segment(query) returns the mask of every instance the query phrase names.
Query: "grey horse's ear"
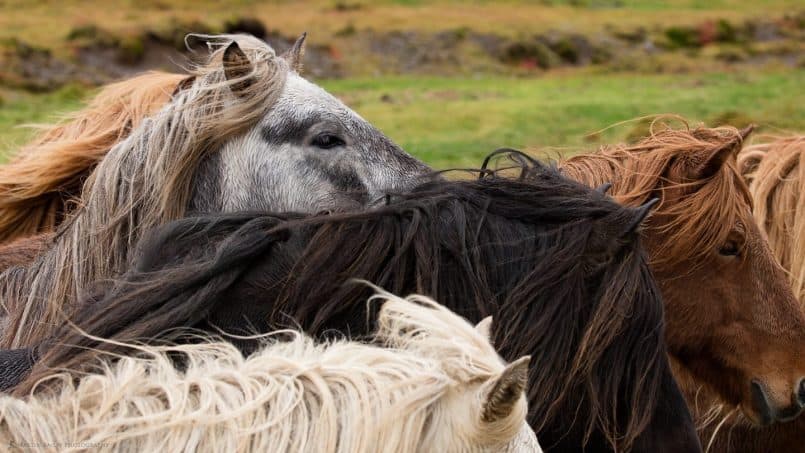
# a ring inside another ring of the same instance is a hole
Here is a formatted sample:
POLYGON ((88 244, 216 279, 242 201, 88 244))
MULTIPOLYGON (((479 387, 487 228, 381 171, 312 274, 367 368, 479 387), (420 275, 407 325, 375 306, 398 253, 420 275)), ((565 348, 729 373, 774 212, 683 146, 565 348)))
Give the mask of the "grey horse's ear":
POLYGON ((305 44, 307 33, 303 32, 301 36, 296 41, 291 48, 281 55, 288 62, 291 69, 298 73, 302 72, 303 60, 305 49, 305 44))
POLYGON ((523 395, 527 382, 530 356, 524 356, 508 365, 501 374, 497 378, 493 378, 489 387, 485 386, 486 392, 483 398, 481 418, 484 422, 491 423, 504 419, 511 415, 518 402, 523 395))
POLYGON ((231 88, 232 92, 236 94, 241 94, 254 82, 249 76, 255 71, 252 63, 237 43, 234 41, 226 47, 223 56, 223 64, 224 74, 227 81, 233 82, 231 88))

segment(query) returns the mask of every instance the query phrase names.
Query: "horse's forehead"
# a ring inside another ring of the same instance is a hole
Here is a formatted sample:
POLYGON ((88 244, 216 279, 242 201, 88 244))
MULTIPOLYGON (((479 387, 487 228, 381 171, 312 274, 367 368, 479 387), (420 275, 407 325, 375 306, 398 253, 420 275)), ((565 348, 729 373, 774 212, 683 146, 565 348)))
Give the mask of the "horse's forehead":
POLYGON ((286 119, 290 116, 300 119, 324 113, 336 116, 346 125, 355 122, 366 122, 360 116, 335 97, 320 87, 308 81, 295 73, 289 73, 283 92, 271 112, 276 113, 267 117, 268 121, 279 118, 286 119))

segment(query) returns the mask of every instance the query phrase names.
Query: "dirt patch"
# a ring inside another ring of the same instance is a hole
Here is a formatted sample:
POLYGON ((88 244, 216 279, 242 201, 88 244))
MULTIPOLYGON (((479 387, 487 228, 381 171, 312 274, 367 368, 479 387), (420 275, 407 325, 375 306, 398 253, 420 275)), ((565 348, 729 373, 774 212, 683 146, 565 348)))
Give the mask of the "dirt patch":
POLYGON ((79 83, 91 85, 103 82, 93 74, 81 71, 76 65, 54 58, 49 50, 38 48, 17 40, 11 40, 0 43, 0 84, 13 88, 19 88, 35 92, 48 91, 62 86, 68 83, 79 83))
POLYGON ((365 37, 369 50, 376 57, 384 71, 403 72, 430 72, 437 68, 445 68, 454 67, 459 64, 459 57, 456 49, 464 37, 452 32, 441 32, 434 34, 429 34, 411 31, 377 32, 371 30, 360 34, 365 37))
MULTIPOLYGON (((190 64, 194 63, 197 54, 193 51, 203 51, 204 45, 203 40, 187 38, 189 33, 204 34, 215 33, 219 31, 206 24, 195 22, 186 23, 174 22, 171 26, 156 30, 148 30, 138 35, 130 36, 117 36, 103 30, 85 28, 82 32, 76 33, 74 54, 77 62, 81 67, 91 70, 104 80, 118 79, 148 70, 182 71, 190 64)), ((267 30, 261 22, 255 19, 241 18, 223 24, 225 33, 249 33, 267 41, 280 54, 290 48, 297 37, 287 37, 267 30)), ((330 48, 323 46, 310 45, 306 47, 305 65, 306 71, 316 77, 336 77, 342 75, 339 66, 330 56, 330 48)))
POLYGON ((156 69, 175 72, 181 71, 190 63, 189 53, 178 51, 172 46, 145 38, 134 51, 125 48, 96 46, 79 48, 75 52, 76 59, 84 69, 93 71, 101 76, 106 81, 128 77, 144 71, 156 69))

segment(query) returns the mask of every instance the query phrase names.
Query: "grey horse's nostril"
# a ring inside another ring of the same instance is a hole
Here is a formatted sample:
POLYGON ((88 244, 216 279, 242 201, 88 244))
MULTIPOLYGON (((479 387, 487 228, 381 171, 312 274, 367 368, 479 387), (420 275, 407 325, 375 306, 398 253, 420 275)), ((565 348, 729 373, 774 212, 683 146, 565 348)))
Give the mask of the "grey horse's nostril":
POLYGON ((805 407, 805 378, 802 378, 799 383, 797 393, 797 401, 800 407, 805 407))

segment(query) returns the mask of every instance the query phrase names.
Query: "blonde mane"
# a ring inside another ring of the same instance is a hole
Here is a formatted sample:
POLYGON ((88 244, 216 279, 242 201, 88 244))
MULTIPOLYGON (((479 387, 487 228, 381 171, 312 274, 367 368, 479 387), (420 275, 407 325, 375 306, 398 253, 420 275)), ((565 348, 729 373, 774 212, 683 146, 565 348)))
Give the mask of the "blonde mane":
POLYGON ((17 152, 9 163, 0 166, 0 243, 39 233, 53 231, 70 211, 69 200, 79 197, 82 185, 94 168, 113 146, 122 140, 147 117, 153 115, 167 103, 175 89, 191 76, 157 72, 151 72, 104 87, 85 108, 70 115, 61 122, 47 128, 36 138, 17 152))
POLYGON ((288 63, 263 42, 249 35, 206 37, 214 50, 208 64, 193 69, 194 81, 154 116, 146 119, 128 138, 114 147, 100 163, 85 184, 80 206, 59 231, 54 245, 24 272, 0 276, 3 302, 10 319, 0 347, 14 347, 29 345, 42 339, 72 311, 71 305, 97 281, 114 277, 126 268, 130 250, 144 231, 183 216, 188 206, 193 176, 203 159, 220 148, 226 140, 253 127, 279 97, 289 70, 288 63), (222 62, 225 47, 235 41, 253 64, 253 72, 233 79, 226 77, 222 62))
POLYGON ((483 421, 479 410, 490 381, 500 376, 506 367, 481 329, 477 329, 447 309, 422 296, 400 298, 384 292, 374 298, 384 300, 374 338, 376 346, 343 340, 319 345, 302 333, 290 331, 275 332, 272 336, 291 340, 269 342, 259 351, 245 359, 231 343, 219 342, 172 346, 137 346, 140 357, 120 357, 116 362, 102 361, 96 374, 88 374, 76 381, 71 373, 57 373, 47 379, 46 389, 22 399, 0 395, 0 445, 53 446, 52 451, 64 451, 66 445, 106 452, 173 451, 218 451, 337 452, 349 453, 434 451, 457 452, 541 451, 525 422, 526 402, 522 393, 508 416, 494 422, 483 421), (181 370, 175 366, 175 357, 183 357, 181 370))
POLYGON ((805 309, 805 199, 802 195, 805 178, 805 135, 795 135, 748 147, 741 152, 738 159, 740 169, 747 181, 755 203, 754 215, 760 229, 765 232, 770 246, 776 258, 787 272, 794 293, 805 309))
POLYGON ((742 212, 752 206, 748 189, 736 167, 735 155, 742 144, 742 133, 733 127, 707 128, 703 127, 676 129, 654 123, 650 135, 634 145, 617 145, 605 146, 595 152, 573 156, 559 163, 562 172, 572 178, 594 187, 607 183, 613 184, 608 194, 626 206, 640 206, 655 197, 661 198, 649 221, 649 228, 657 232, 650 262, 654 269, 664 269, 674 261, 687 260, 693 263, 723 242, 742 212), (722 169, 709 178, 678 183, 669 179, 669 173, 685 165, 695 164, 702 156, 726 146, 732 147, 733 154, 722 169), (668 203, 669 192, 680 189, 690 191, 688 195, 668 203), (654 219, 665 219, 660 225, 654 219))

